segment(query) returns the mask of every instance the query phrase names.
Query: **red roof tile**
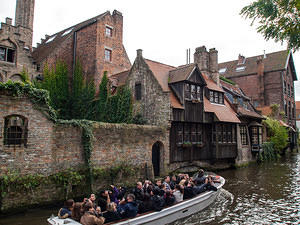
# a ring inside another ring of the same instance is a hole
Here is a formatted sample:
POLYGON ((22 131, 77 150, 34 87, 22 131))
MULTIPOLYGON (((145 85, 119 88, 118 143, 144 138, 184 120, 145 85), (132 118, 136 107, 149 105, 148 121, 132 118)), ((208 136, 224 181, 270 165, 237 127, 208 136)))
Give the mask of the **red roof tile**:
POLYGON ((168 85, 169 71, 175 68, 175 67, 157 62, 148 59, 144 59, 147 64, 149 67, 149 68, 153 73, 153 74, 162 88, 163 91, 166 92, 172 91, 170 90, 168 85))
POLYGON ((300 101, 296 101, 295 103, 296 105, 296 109, 300 109, 300 101))
POLYGON ((170 71, 169 74, 170 80, 169 78, 169 83, 173 83, 181 81, 187 80, 187 79, 194 70, 196 68, 195 64, 189 64, 182 66, 178 67, 175 69, 170 71))
POLYGON ((130 70, 126 70, 128 71, 125 71, 109 76, 109 80, 111 81, 113 85, 117 87, 118 86, 126 85, 125 84, 129 74, 130 70))
POLYGON ((180 109, 184 109, 184 108, 175 96, 173 92, 171 90, 170 94, 170 98, 171 106, 174 108, 180 109))
POLYGON ((210 78, 205 73, 201 72, 202 75, 204 79, 207 84, 207 88, 211 90, 219 91, 220 92, 224 92, 224 90, 219 86, 210 78))
POLYGON ((230 106, 230 105, 225 98, 224 101, 225 105, 211 103, 208 99, 204 97, 204 111, 207 112, 211 112, 215 114, 219 121, 223 122, 240 123, 240 121, 236 115, 236 114, 230 106))

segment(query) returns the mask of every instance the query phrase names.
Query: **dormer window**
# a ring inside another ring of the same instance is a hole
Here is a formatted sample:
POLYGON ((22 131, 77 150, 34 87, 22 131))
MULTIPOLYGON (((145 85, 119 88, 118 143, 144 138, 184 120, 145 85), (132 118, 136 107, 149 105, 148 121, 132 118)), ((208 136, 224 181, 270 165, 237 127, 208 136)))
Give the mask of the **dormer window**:
POLYGON ((236 70, 236 72, 240 72, 245 71, 246 66, 245 68, 245 66, 240 66, 242 67, 237 67, 236 70))
POLYGON ((209 93, 209 98, 210 102, 220 104, 224 104, 224 94, 222 92, 214 91, 210 90, 209 93))
POLYGON ((203 100, 202 91, 202 90, 201 86, 194 84, 187 84, 189 83, 185 84, 185 98, 186 100, 190 100, 194 101, 193 100, 201 101, 203 100))
POLYGON ((0 47, 0 61, 3 61, 13 63, 15 62, 15 49, 13 49, 5 47, 0 47))

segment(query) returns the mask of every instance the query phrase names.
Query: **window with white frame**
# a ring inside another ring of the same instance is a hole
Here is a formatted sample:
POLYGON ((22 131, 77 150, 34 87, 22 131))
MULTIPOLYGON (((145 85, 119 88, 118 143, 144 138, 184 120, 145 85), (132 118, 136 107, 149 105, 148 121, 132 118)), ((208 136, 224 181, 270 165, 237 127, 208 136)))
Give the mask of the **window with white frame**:
POLYGON ((112 60, 112 50, 107 48, 105 48, 105 61, 107 61, 111 62, 112 60))

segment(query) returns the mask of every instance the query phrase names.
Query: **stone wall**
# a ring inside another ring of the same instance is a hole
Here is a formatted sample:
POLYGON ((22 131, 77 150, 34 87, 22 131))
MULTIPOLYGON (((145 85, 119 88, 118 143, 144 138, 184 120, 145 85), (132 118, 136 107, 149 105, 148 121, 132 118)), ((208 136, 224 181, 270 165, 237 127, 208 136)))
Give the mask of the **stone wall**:
POLYGON ((143 58, 141 56, 137 57, 128 77, 127 82, 134 96, 135 94, 135 85, 140 82, 141 86, 141 100, 134 100, 134 114, 142 114, 143 118, 147 119, 147 124, 159 125, 168 126, 171 117, 170 92, 164 92, 143 58))
MULTIPOLYGON (((6 174, 10 171, 17 174, 21 177, 29 174, 47 176, 56 174, 68 169, 79 170, 85 165, 84 154, 82 139, 82 128, 73 125, 67 121, 63 121, 59 123, 55 123, 47 118, 44 113, 36 109, 36 106, 28 99, 24 97, 14 97, 0 94, 0 166, 1 170, 0 177, 6 174), (4 145, 4 126, 5 117, 10 115, 18 115, 27 119, 28 123, 28 131, 27 146, 22 145, 18 146, 9 146, 4 145)), ((161 173, 163 174, 166 170, 168 159, 169 138, 167 129, 162 127, 121 124, 113 124, 99 123, 95 122, 91 126, 94 135, 91 162, 93 168, 111 168, 119 166, 123 163, 138 169, 137 173, 131 178, 131 182, 140 179, 153 178, 152 159, 152 147, 154 143, 159 142, 161 147, 161 173)), ((0 207, 2 211, 8 210, 18 205, 23 206, 37 204, 43 204, 63 199, 65 195, 64 187, 51 182, 47 185, 42 185, 27 191, 18 192, 14 191, 9 192, 4 198, 0 198, 0 207)), ((85 187, 81 187, 76 189, 71 196, 84 194, 85 187)), ((107 184, 97 180, 94 186, 94 191, 107 184)))

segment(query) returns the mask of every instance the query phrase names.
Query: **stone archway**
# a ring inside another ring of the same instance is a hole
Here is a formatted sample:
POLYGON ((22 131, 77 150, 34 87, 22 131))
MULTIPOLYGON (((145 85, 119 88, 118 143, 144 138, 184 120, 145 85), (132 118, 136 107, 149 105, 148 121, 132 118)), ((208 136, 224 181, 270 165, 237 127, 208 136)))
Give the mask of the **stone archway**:
POLYGON ((11 80, 15 82, 17 81, 22 82, 22 79, 20 74, 15 74, 11 76, 10 79, 11 80))
POLYGON ((154 143, 152 147, 152 161, 154 176, 160 176, 163 170, 163 144, 160 142, 158 141, 154 143))

